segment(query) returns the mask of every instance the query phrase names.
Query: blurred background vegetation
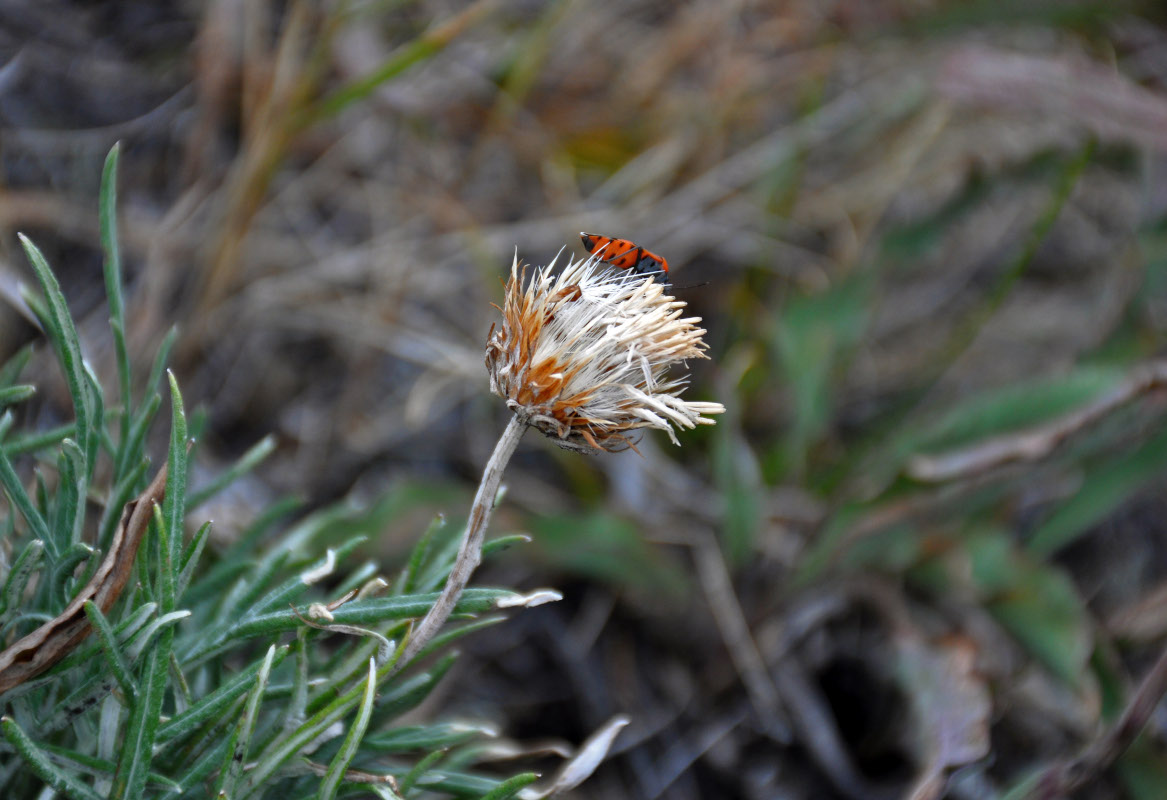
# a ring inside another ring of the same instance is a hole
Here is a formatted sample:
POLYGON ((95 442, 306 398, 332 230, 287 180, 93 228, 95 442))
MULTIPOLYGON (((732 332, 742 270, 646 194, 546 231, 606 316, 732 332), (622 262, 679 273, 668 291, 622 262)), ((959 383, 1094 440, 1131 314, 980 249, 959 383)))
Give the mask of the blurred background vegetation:
MULTIPOLYGON (((313 508, 346 496, 368 507, 378 557, 400 560, 433 514, 462 515, 506 414, 487 390, 481 352, 513 253, 542 265, 582 230, 630 238, 668 258, 677 292, 708 327, 712 360, 695 364, 689 397, 728 405, 717 426, 687 434, 680 450, 651 435, 633 453, 585 459, 528 436, 511 466, 495 532, 528 531, 535 537, 479 576, 519 587, 556 586, 566 597, 469 640, 437 709, 494 719, 514 737, 555 736, 578 742, 617 711, 633 717, 609 761, 577 795, 610 798, 993 798, 1013 795, 1167 798, 1167 721, 1154 684, 1167 627, 1167 46, 1167 16, 1159 3, 956 0, 631 0, 78 2, 5 0, 0 14, 0 360, 39 337, 16 286, 30 281, 14 232, 36 239, 57 272, 98 372, 114 381, 94 201, 105 152, 122 141, 120 200, 130 347, 146 362, 172 325, 182 331, 174 364, 201 438, 193 484, 273 432, 277 454, 206 511, 221 550, 274 498, 294 493, 313 508), (1125 709, 1147 725, 1139 738, 1115 724, 1125 709)), ((51 428, 71 413, 65 384, 47 358, 25 421, 51 428)))

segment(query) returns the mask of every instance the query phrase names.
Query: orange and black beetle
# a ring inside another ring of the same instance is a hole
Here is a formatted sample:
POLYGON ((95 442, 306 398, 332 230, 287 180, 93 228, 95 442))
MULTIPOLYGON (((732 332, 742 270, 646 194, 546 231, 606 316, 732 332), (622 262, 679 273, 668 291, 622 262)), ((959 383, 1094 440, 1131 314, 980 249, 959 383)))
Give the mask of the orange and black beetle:
POLYGON ((635 274, 652 277, 659 276, 666 282, 668 277, 668 264, 664 258, 628 240, 580 232, 584 248, 587 252, 596 254, 599 260, 622 269, 631 269, 635 274))

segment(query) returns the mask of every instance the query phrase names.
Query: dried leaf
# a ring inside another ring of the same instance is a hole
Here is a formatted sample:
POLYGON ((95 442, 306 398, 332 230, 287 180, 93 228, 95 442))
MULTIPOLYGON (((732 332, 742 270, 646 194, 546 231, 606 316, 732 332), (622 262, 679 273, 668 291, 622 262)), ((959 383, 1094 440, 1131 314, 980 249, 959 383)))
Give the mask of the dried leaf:
POLYGON ((564 765, 550 781, 522 790, 518 795, 521 800, 541 800, 576 787, 591 775, 607 755, 612 743, 620 730, 630 723, 629 718, 621 715, 613 718, 606 723, 584 743, 574 757, 564 765))
POLYGON ((562 600, 562 594, 557 591, 549 589, 540 589, 525 595, 517 595, 500 598, 495 604, 498 609, 517 607, 529 608, 551 602, 562 600))
POLYGON ((930 645, 914 634, 902 633, 897 640, 901 681, 909 691, 916 720, 915 730, 919 731, 920 761, 924 766, 909 797, 913 800, 932 800, 939 797, 945 786, 945 770, 979 760, 988 754, 990 745, 989 730, 991 703, 985 681, 975 672, 975 649, 967 639, 949 640, 939 645, 930 645))
POLYGON ((90 633, 91 625, 84 609, 85 601, 91 601, 105 613, 116 602, 130 576, 138 548, 152 518, 154 506, 162 500, 166 483, 167 469, 165 463, 143 494, 126 505, 106 556, 89 582, 57 617, 47 622, 0 653, 0 693, 7 691, 47 670, 72 650, 90 633))

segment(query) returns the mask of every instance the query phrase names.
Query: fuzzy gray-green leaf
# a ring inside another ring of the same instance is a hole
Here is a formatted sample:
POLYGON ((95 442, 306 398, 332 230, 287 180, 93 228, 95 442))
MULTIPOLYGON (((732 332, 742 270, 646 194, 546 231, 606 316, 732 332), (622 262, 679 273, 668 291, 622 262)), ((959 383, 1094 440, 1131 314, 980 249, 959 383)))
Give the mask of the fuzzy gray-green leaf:
POLYGON ((32 397, 36 394, 36 390, 35 386, 23 384, 0 388, 0 407, 11 405, 22 402, 32 397))
MULTIPOLYGON (((160 726, 156 735, 156 740, 159 744, 181 739, 208 723, 219 718, 225 712, 255 684, 255 677, 266 662, 266 657, 249 666, 198 701, 184 712, 177 715, 160 726)), ((288 654, 290 648, 286 645, 276 648, 272 661, 272 668, 278 666, 288 654)))
POLYGON ((3 606, 0 610, 0 622, 5 622, 12 612, 21 608, 23 595, 31 575, 39 566, 44 554, 45 546, 43 540, 38 538, 31 541, 26 545, 17 558, 8 575, 3 594, 3 606))
POLYGON ((125 657, 118 643, 114 632, 107 619, 98 606, 88 599, 84 604, 84 610, 97 635, 103 653, 114 677, 117 681, 126 697, 131 700, 137 697, 137 687, 129 671, 125 657))
POLYGON ((77 429, 77 440, 86 458, 85 475, 91 477, 95 464, 99 427, 102 423, 98 409, 98 398, 94 396, 93 386, 86 372, 77 332, 59 284, 40 250, 24 234, 17 234, 44 292, 47 332, 57 352, 73 402, 77 429))
POLYGON ((14 720, 4 716, 0 721, 0 727, 5 738, 27 763, 34 773, 54 790, 74 800, 101 800, 100 795, 68 773, 55 766, 46 753, 33 742, 14 720))
POLYGON ((232 738, 234 743, 225 757, 221 771, 217 794, 221 797, 232 797, 248 755, 252 735, 258 715, 259 706, 267 686, 276 650, 275 645, 271 645, 267 651, 263 661, 256 675, 253 687, 232 738))
POLYGON ((10 460, 5 449, 0 449, 0 482, 13 506, 17 508, 26 521, 34 536, 50 547, 50 551, 54 556, 56 552, 53 546, 53 541, 48 524, 25 489, 10 460))
POLYGON ((366 682, 365 691, 355 719, 322 781, 318 797, 322 800, 333 800, 346 771, 360 746, 371 717, 377 688, 377 673, 375 661, 370 658, 368 676, 366 682))

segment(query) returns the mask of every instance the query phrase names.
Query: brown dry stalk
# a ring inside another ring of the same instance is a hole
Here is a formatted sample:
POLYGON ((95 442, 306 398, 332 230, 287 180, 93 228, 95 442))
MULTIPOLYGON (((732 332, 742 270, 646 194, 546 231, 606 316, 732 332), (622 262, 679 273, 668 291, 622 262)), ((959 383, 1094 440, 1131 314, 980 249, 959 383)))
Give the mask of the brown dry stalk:
POLYGON ((1156 361, 1137 366, 1118 384, 1084 407, 1075 410, 1039 427, 989 439, 967 448, 933 456, 916 456, 908 463, 907 472, 910 477, 923 482, 940 482, 966 478, 1012 462, 1033 461, 1046 457, 1065 440, 1120 407, 1151 391, 1167 386, 1167 361, 1156 361))
POLYGON ((0 653, 0 693, 5 692, 44 672, 73 650, 90 632, 91 626, 83 605, 90 600, 104 612, 108 611, 117 600, 129 579, 138 548, 152 518, 154 505, 162 501, 167 477, 167 467, 164 463, 147 489, 136 499, 127 503, 110 545, 109 551, 94 575, 60 615, 44 624, 0 653))
POLYGON ((1164 650, 1132 696, 1119 719, 1087 746, 1077 758, 1051 766, 1041 777, 1030 796, 1052 800, 1066 796, 1085 787, 1109 769, 1130 746, 1146 726, 1167 691, 1167 650, 1164 650))
POLYGON ((487 526, 490 519, 504 470, 527 426, 527 422, 516 415, 510 421, 499 440, 486 467, 473 502, 465 531, 453 566, 442 592, 420 623, 412 630, 404 649, 393 667, 394 673, 405 667, 440 630, 453 611, 471 577, 481 560, 481 552, 487 526))

